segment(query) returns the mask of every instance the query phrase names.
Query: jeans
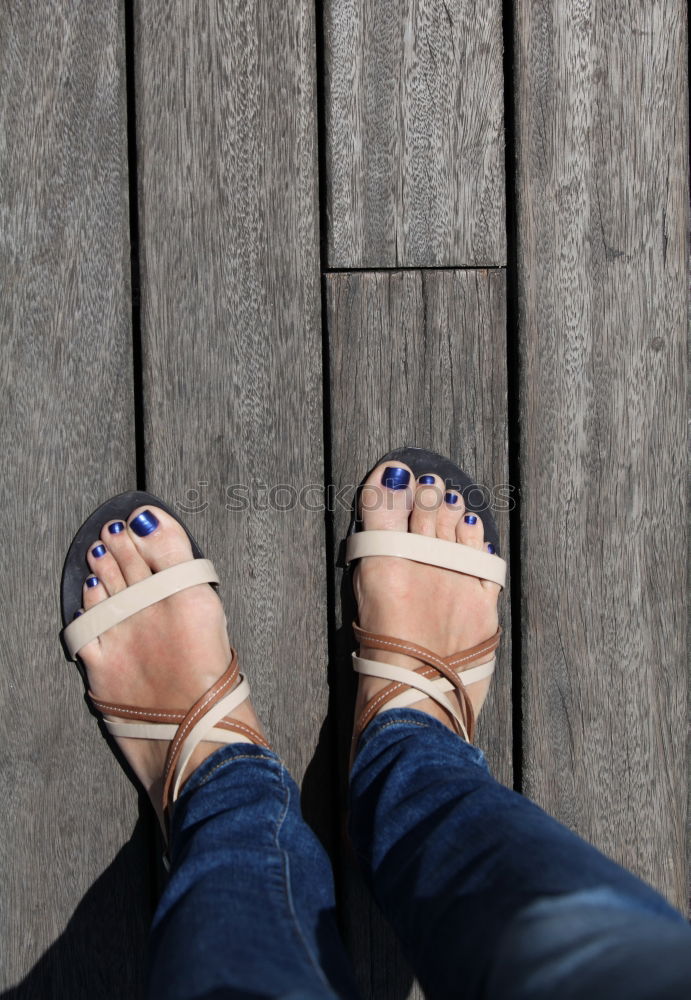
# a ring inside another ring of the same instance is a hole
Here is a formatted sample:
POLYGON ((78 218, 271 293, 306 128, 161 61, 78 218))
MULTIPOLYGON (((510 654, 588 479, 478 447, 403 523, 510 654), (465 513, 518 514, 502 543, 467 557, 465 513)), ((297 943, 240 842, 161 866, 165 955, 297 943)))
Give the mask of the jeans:
MULTIPOLYGON (((649 886, 596 850, 523 796, 498 783, 490 774, 484 755, 433 718, 413 709, 394 709, 377 715, 361 738, 350 781, 349 837, 372 893, 397 934, 410 964, 429 998, 600 1000, 691 997, 691 929, 686 919, 649 886)), ((152 928, 149 993, 152 1000, 211 1000, 273 997, 309 999, 359 996, 338 930, 329 858, 300 815, 299 790, 274 752, 240 743, 216 750, 190 777, 172 816, 170 877, 158 907, 152 928)))

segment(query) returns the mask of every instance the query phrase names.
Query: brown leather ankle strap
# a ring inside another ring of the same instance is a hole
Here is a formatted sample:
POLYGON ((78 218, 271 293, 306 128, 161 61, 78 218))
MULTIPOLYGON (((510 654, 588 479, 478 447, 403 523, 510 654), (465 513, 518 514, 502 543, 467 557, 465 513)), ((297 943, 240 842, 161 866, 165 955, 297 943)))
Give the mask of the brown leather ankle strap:
MULTIPOLYGON (((432 680, 443 675, 451 683, 459 698, 469 741, 473 742, 475 731, 475 714, 465 686, 456 668, 461 667, 466 668, 495 651, 499 643, 502 630, 500 626, 494 635, 473 647, 444 658, 425 648, 400 638, 368 632, 353 621, 353 630, 361 648, 379 649, 412 657, 423 662, 413 671, 432 680)), ((379 711, 390 701, 409 686, 394 680, 387 685, 365 705, 355 724, 353 737, 356 741, 364 729, 379 711)))

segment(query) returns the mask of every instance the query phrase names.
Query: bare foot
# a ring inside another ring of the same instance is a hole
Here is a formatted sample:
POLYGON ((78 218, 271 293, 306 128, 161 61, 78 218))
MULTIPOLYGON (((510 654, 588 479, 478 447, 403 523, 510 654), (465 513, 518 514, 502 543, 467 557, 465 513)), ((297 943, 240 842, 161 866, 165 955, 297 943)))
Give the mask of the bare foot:
MULTIPOLYGON (((400 558, 378 556, 362 559, 355 568, 354 583, 359 625, 365 630, 407 640, 445 657, 469 648, 491 637, 498 628, 497 601, 500 588, 497 584, 453 571, 400 558)), ((360 497, 364 530, 406 531, 457 542, 493 553, 493 547, 484 542, 483 524, 479 515, 466 513, 462 496, 454 491, 446 491, 442 480, 434 475, 424 475, 416 482, 410 468, 400 463, 377 466, 367 481, 360 497)), ((360 656, 415 670, 421 661, 401 654, 361 646, 360 656)), ((355 714, 356 720, 365 706, 388 682, 378 678, 360 675, 355 714)), ((485 700, 491 679, 487 677, 467 686, 467 691, 477 718, 485 700)), ((453 729, 449 715, 431 698, 414 703, 414 708, 428 713, 453 729)), ((490 653, 477 664, 490 660, 494 654, 490 653)))
MULTIPOLYGON (((78 653, 86 668, 90 690, 97 699, 144 708, 188 710, 227 670, 231 657, 225 616, 219 596, 208 583, 188 588, 134 614, 83 647, 78 653)), ((188 537, 179 523, 159 507, 137 507, 126 522, 108 521, 88 551, 87 562, 94 575, 87 577, 83 587, 84 610, 163 569, 194 558, 188 537)), ((158 816, 162 820, 162 776, 168 746, 167 742, 120 738, 116 740, 150 797, 158 816)), ((250 702, 246 701, 229 715, 264 734, 250 702)), ((219 748, 218 743, 202 742, 192 756, 185 778, 210 754, 219 748)))

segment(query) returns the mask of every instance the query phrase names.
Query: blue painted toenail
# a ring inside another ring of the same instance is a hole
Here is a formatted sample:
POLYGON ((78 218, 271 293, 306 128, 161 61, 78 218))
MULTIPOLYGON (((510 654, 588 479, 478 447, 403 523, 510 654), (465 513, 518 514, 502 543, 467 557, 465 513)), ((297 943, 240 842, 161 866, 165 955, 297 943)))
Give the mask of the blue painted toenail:
POLYGON ((405 489, 410 481, 410 472, 406 469, 395 467, 387 467, 384 472, 381 480, 383 485, 389 489, 396 490, 405 489))
POLYGON ((94 576, 87 577, 86 583, 87 587, 93 588, 98 585, 99 581, 98 577, 94 576))
POLYGON ((430 475, 423 475, 418 480, 419 484, 424 485, 432 485, 436 482, 434 476, 430 475))
POLYGON ((151 511, 147 510, 140 514, 130 522, 130 526, 135 533, 140 537, 144 537, 155 531, 159 525, 159 521, 151 511))
POLYGON ((488 543, 487 546, 487 550, 489 554, 495 554, 496 550, 494 545, 492 543, 488 543))
POLYGON ((107 551, 104 545, 99 544, 93 548, 91 552, 92 556, 99 558, 103 556, 107 551))
POLYGON ((446 503, 451 504, 456 504, 459 498, 457 494, 447 492, 444 498, 446 503))
POLYGON ((108 529, 111 534, 116 534, 122 532, 125 528, 125 523, 121 521, 117 521, 109 525, 108 529))
POLYGON ((74 613, 73 618, 73 620, 82 615, 83 613, 84 612, 80 609, 79 609, 74 613))
POLYGON ((470 524, 468 525, 473 525, 477 523, 477 516, 473 514, 466 514, 464 518, 465 523, 470 524))

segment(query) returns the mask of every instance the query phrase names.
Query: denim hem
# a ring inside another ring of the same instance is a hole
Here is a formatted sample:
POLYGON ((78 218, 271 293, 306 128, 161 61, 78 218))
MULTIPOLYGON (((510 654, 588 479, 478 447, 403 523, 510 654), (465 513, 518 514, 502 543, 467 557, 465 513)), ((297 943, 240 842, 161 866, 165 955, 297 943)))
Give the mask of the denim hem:
POLYGON ((429 730, 435 740, 440 738, 450 742, 454 749, 468 755, 477 762, 486 765, 484 753, 480 748, 467 742, 437 719, 425 712, 411 708, 396 708, 382 710, 367 726, 359 738, 355 760, 367 745, 383 733, 392 729, 400 729, 413 727, 429 730))
POLYGON ((234 759, 266 760, 283 768, 283 763, 276 752, 255 744, 238 743, 224 745, 215 751, 200 764, 185 783, 175 804, 186 798, 188 794, 208 783, 215 774, 234 759))

